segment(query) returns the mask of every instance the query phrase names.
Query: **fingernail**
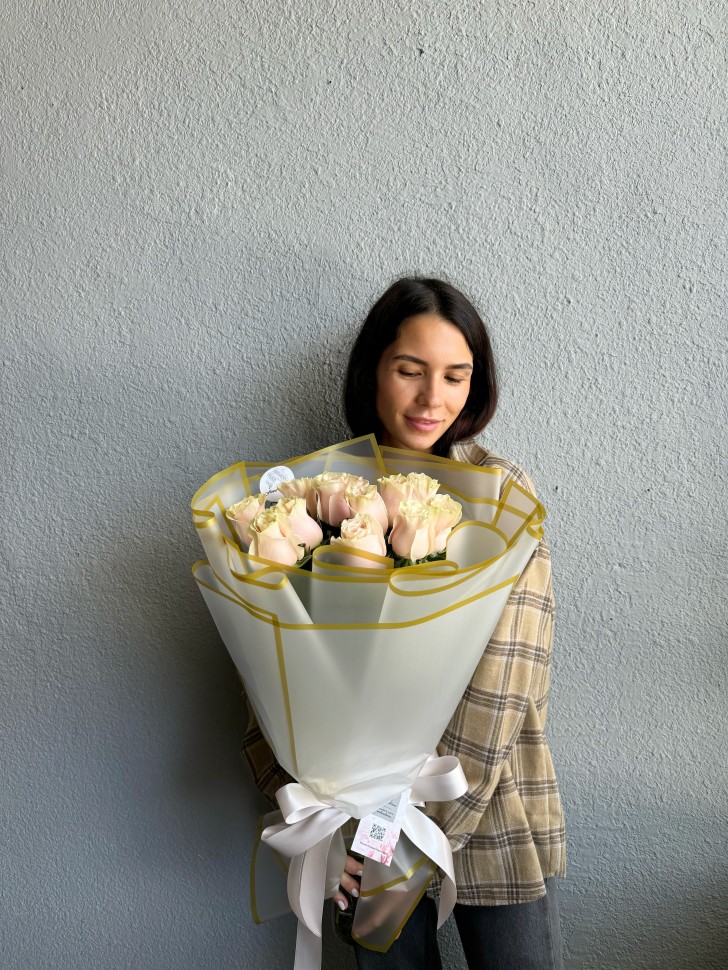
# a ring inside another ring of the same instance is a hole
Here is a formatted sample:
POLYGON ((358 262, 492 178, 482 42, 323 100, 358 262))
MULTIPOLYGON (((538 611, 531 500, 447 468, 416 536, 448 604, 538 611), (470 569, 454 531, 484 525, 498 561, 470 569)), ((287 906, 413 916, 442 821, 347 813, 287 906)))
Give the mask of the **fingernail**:
POLYGON ((363 874, 363 869, 361 869, 357 871, 356 874, 357 877, 361 877, 363 874))
POLYGON ((353 897, 358 898, 360 894, 358 889, 356 888, 352 888, 350 892, 353 897))
POLYGON ((347 905, 343 900, 338 900, 337 903, 338 906, 342 911, 346 909, 347 905))

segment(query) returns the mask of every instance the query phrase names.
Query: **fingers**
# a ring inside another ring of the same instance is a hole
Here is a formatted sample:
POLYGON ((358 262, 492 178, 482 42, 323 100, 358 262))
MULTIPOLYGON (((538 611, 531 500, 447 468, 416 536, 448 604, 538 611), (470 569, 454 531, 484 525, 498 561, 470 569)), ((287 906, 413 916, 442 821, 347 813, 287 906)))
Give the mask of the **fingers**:
POLYGON ((362 862, 348 855, 347 856, 345 869, 340 881, 340 891, 334 894, 332 898, 334 903, 342 910, 346 910, 350 904, 346 894, 357 899, 360 893, 359 878, 362 874, 362 862))
POLYGON ((359 880, 345 872, 340 879, 340 888, 348 893, 352 896, 358 898, 360 891, 360 887, 359 880))
POLYGON ((345 872, 354 876, 361 877, 362 873, 362 862, 347 854, 345 868, 345 872))
MULTIPOLYGON (((332 899, 335 905, 339 907, 343 911, 347 910, 349 906, 350 901, 345 894, 341 892, 337 892, 337 893, 333 895, 332 899)), ((356 892, 356 896, 358 896, 358 889, 356 892)), ((351 896, 355 895, 353 892, 351 896)))

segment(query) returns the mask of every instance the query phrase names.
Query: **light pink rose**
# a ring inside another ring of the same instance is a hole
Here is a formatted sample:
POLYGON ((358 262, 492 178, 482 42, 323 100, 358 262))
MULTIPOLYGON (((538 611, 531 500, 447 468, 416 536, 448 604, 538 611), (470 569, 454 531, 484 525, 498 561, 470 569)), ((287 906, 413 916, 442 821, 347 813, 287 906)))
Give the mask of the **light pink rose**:
POLYGON ((274 506, 259 514, 250 524, 250 530, 252 538, 249 551, 251 555, 286 565, 295 565, 304 555, 304 545, 301 538, 290 532, 290 519, 274 506))
POLYGON ((250 544, 252 538, 249 527, 251 522, 264 508, 266 499, 264 493, 259 493, 247 497, 227 509, 225 514, 227 519, 233 526, 243 546, 247 549, 250 544))
POLYGON ((317 509, 316 494, 310 477, 303 477, 289 480, 278 485, 278 490, 284 498, 304 498, 306 501, 306 506, 308 514, 315 519, 317 515, 317 509))
POLYGON ((345 491, 345 498, 353 513, 370 515, 379 523, 384 533, 388 532, 389 524, 387 509, 381 496, 378 492, 376 486, 365 481, 349 486, 345 491))
POLYGON ((401 474, 389 476, 378 479, 381 495, 386 507, 390 524, 393 524, 401 502, 411 500, 425 502, 435 495, 439 487, 439 482, 422 473, 411 473, 406 476, 401 474))
POLYGON ((326 472, 312 478, 312 484, 317 494, 317 508, 319 520, 333 527, 338 527, 344 519, 350 517, 351 510, 345 497, 345 492, 348 487, 364 480, 346 473, 326 472))
MULTIPOLYGON (((381 556, 386 556, 387 552, 384 534, 381 526, 377 520, 368 514, 360 513, 351 518, 344 520, 341 524, 341 538, 332 537, 330 543, 333 548, 347 547, 381 556)), ((363 565, 364 561, 357 560, 357 564, 363 565)))
POLYGON ((396 555, 414 562, 425 558, 435 553, 435 527, 436 511, 423 502, 415 500, 405 500, 400 503, 390 537, 391 546, 396 555))
POLYGON ((462 519, 462 506, 446 494, 435 494, 428 502, 429 507, 435 511, 435 551, 439 553, 445 551, 447 538, 452 529, 462 519))
POLYGON ((317 521, 308 514, 305 498, 285 498, 278 501, 274 507, 279 510, 278 520, 281 531, 288 535, 295 535, 304 545, 307 552, 321 544, 323 537, 323 532, 317 521))

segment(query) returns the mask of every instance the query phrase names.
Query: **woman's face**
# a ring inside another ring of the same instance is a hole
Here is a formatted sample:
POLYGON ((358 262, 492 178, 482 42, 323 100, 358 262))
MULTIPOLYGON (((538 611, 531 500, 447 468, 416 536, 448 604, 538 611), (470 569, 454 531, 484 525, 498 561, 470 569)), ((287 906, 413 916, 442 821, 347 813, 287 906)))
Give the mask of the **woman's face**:
POLYGON ((382 443, 389 446, 431 453, 435 444, 460 414, 468 398, 473 367, 473 356, 465 338, 457 327, 435 314, 424 313, 403 320, 397 340, 384 350, 376 371, 376 410, 383 427, 382 443))

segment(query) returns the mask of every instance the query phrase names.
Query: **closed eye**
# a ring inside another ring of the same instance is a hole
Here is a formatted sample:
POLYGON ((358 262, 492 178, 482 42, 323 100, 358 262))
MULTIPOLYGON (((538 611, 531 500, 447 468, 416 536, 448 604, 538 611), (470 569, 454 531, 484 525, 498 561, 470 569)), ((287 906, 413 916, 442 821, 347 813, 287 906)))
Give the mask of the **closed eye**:
MULTIPOLYGON (((452 385, 460 385, 468 379, 466 378, 462 378, 446 375, 444 379, 446 382, 452 385)), ((402 376, 408 378, 415 378, 421 376, 421 372, 406 371, 401 369, 397 372, 402 376)))

